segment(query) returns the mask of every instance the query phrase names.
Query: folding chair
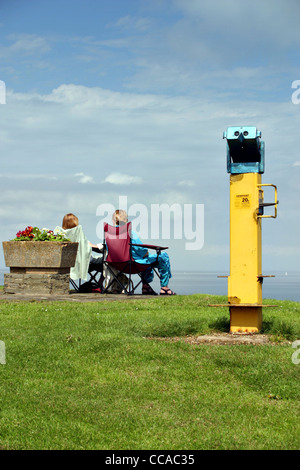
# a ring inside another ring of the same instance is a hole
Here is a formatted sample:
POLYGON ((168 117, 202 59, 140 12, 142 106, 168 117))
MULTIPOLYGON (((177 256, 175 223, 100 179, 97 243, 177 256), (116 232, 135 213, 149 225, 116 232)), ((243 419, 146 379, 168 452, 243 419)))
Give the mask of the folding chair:
MULTIPOLYGON (((91 290, 95 292, 102 292, 103 286, 103 279, 104 281, 103 272, 103 263, 99 263, 91 261, 89 265, 88 272, 89 278, 87 282, 87 284, 91 284, 91 290)), ((101 250, 93 247, 92 251, 97 253, 101 253, 101 250)))
POLYGON ((131 222, 126 224, 118 226, 112 226, 106 223, 104 225, 104 245, 106 245, 107 251, 107 256, 103 263, 111 275, 111 279, 108 284, 103 290, 103 293, 106 293, 114 282, 118 284, 123 292, 129 295, 134 293, 143 280, 142 276, 145 271, 151 267, 154 271, 156 275, 160 278, 159 274, 155 268, 159 254, 163 250, 169 248, 153 245, 140 244, 140 245, 131 243, 131 222), (151 264, 142 264, 135 261, 132 256, 132 246, 141 246, 148 249, 152 249, 156 250, 157 257, 155 262, 151 264), (132 278, 136 273, 139 277, 139 281, 134 285, 132 278), (123 273, 128 276, 128 281, 127 285, 123 282, 122 277, 123 273))
MULTIPOLYGON (((90 262, 88 268, 88 280, 84 282, 80 279, 79 279, 77 284, 71 277, 70 282, 76 292, 102 292, 103 286, 103 264, 90 262)), ((93 252, 102 253, 99 249, 93 247, 92 250, 93 252)))
POLYGON ((102 273, 103 267, 102 263, 91 263, 90 260, 91 252, 94 251, 99 253, 102 251, 98 248, 91 248, 87 239, 84 233, 81 225, 79 225, 69 229, 62 229, 62 227, 57 226, 53 232, 64 233, 67 238, 74 242, 78 242, 78 248, 75 265, 70 271, 70 283, 76 292, 90 292, 94 289, 97 293, 102 286, 102 273))

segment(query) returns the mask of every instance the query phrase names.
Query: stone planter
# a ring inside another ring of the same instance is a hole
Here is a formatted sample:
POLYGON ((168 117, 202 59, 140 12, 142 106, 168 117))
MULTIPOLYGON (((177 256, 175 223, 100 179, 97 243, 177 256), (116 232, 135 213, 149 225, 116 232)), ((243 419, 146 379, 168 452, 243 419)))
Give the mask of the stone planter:
POLYGON ((10 267, 10 273, 4 275, 4 293, 39 294, 68 294, 69 290, 70 268, 75 265, 78 243, 67 242, 33 241, 10 241, 8 242, 2 242, 6 267, 10 267))

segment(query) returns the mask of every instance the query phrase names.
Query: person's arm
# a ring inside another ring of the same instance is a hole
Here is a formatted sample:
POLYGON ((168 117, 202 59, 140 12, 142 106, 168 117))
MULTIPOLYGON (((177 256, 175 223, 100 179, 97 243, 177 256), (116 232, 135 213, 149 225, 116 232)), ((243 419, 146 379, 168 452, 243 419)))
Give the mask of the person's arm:
POLYGON ((88 242, 90 246, 100 252, 103 252, 103 243, 95 244, 94 244, 90 242, 88 242))
MULTIPOLYGON (((137 259, 138 258, 146 258, 148 255, 149 254, 147 249, 143 247, 133 246, 132 247, 132 252, 133 258, 137 259)), ((134 231, 132 231, 131 234, 131 243, 134 244, 142 244, 142 242, 134 231)))

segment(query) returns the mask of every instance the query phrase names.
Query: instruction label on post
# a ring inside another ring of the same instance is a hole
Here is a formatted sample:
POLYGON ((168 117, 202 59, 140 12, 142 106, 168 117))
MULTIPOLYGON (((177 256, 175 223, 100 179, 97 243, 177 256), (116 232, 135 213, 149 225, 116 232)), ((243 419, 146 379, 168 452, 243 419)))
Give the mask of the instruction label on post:
POLYGON ((239 195, 235 195, 235 197, 234 206, 237 208, 250 208, 251 204, 251 199, 250 194, 241 194, 239 195))

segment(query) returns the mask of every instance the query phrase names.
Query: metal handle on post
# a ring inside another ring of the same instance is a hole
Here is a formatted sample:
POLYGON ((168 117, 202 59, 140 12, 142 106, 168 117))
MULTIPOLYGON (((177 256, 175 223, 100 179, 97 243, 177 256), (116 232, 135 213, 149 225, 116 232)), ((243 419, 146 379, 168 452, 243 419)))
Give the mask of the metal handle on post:
POLYGON ((257 217, 260 218, 276 218, 277 216, 277 206, 279 201, 277 199, 277 189, 276 185, 272 184, 259 184, 256 186, 261 187, 266 186, 270 186, 274 187, 274 192, 275 202, 273 203, 266 203, 260 204, 260 207, 270 206, 274 206, 274 215, 263 215, 257 214, 257 217))

